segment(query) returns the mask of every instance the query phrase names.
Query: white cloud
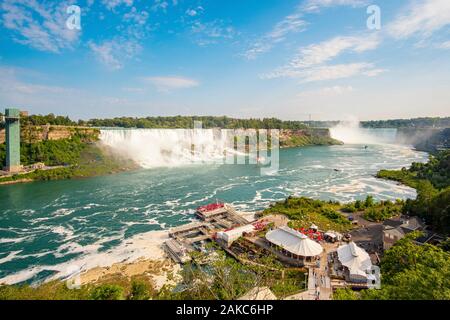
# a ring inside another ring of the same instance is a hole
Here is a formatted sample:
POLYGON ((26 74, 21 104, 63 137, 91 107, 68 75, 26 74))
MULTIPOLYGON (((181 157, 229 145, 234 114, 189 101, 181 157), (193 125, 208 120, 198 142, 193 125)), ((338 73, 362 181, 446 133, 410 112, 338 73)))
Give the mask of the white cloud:
POLYGON ((307 12, 316 12, 325 7, 344 6, 358 7, 363 6, 368 4, 368 0, 309 0, 303 5, 302 9, 307 12))
POLYGON ((446 26, 450 25, 450 0, 424 0, 419 2, 415 1, 408 8, 404 10, 405 12, 396 17, 396 19, 390 24, 387 27, 389 34, 396 38, 407 38, 417 34, 423 37, 430 37, 434 32, 439 30, 446 26))
POLYGON ((374 49, 379 45, 380 41, 376 35, 371 35, 364 37, 336 37, 318 44, 314 44, 301 49, 298 55, 290 62, 290 67, 300 68, 304 68, 324 63, 336 57, 346 51, 350 51, 358 53, 374 49))
POLYGON ((250 47, 243 55, 248 59, 255 59, 259 55, 268 51, 272 49, 274 45, 283 41, 284 41, 287 36, 292 33, 297 33, 305 30, 307 23, 302 19, 300 14, 293 14, 286 17, 275 25, 273 29, 250 46, 250 47))
POLYGON ((442 49, 450 49, 450 41, 447 41, 442 43, 436 46, 439 48, 442 49))
POLYGON ((135 23, 139 25, 144 25, 147 21, 149 17, 149 16, 148 12, 144 11, 139 11, 135 8, 137 7, 132 7, 131 11, 127 13, 126 12, 123 16, 124 21, 130 22, 130 21, 135 23))
POLYGON ((345 52, 360 53, 377 48, 380 42, 377 35, 371 35, 367 37, 361 36, 336 37, 326 41, 317 44, 313 44, 299 49, 299 53, 291 60, 289 64, 279 68, 272 72, 261 76, 263 79, 286 78, 299 78, 301 82, 305 82, 322 81, 346 78, 358 75, 363 75, 372 77, 386 71, 382 69, 378 69, 371 63, 364 62, 332 65, 327 65, 327 63, 345 52))
POLYGON ((164 92, 168 92, 172 90, 190 88, 199 86, 199 82, 193 79, 177 76, 159 76, 157 77, 150 77, 144 78, 144 81, 148 82, 155 86, 158 91, 164 92))
POLYGON ((142 51, 143 47, 142 43, 146 39, 153 28, 148 22, 150 15, 148 11, 140 9, 134 6, 132 0, 116 0, 110 1, 102 0, 109 10, 114 10, 120 6, 127 6, 121 12, 122 18, 121 22, 115 26, 115 36, 109 39, 93 40, 88 41, 87 45, 100 62, 112 70, 118 70, 123 68, 126 61, 132 59, 142 51))
POLYGON ((48 2, 40 3, 35 0, 5 0, 0 4, 0 8, 3 12, 2 16, 3 26, 12 31, 14 35, 13 40, 19 43, 30 46, 39 50, 57 53, 64 49, 72 48, 73 44, 77 42, 80 32, 77 30, 71 30, 66 27, 66 19, 67 21, 66 9, 73 1, 48 2))
POLYGON ((139 43, 133 40, 127 40, 119 38, 114 39, 105 41, 97 44, 92 41, 89 42, 88 45, 98 60, 103 64, 112 70, 117 70, 123 68, 123 61, 129 59, 133 58, 142 49, 139 43))
POLYGON ((102 0, 102 3, 105 5, 107 9, 112 10, 113 10, 117 7, 122 6, 120 5, 132 6, 133 4, 133 0, 102 0))
POLYGON ((206 22, 202 22, 199 20, 194 21, 191 25, 190 30, 194 36, 194 40, 198 45, 203 46, 211 44, 215 44, 221 40, 227 39, 229 40, 234 38, 238 33, 231 25, 227 25, 223 20, 217 19, 212 21, 206 22))
POLYGON ((155 0, 153 5, 152 8, 153 11, 157 11, 161 10, 165 12, 166 12, 167 8, 169 7, 169 3, 167 1, 161 0, 155 0))
POLYGON ((199 15, 203 13, 204 10, 203 7, 199 6, 198 7, 194 9, 190 8, 191 9, 186 10, 186 14, 191 17, 194 17, 199 15))
POLYGON ((280 69, 268 74, 262 75, 261 78, 265 79, 284 78, 282 77, 293 78, 298 78, 303 83, 321 81, 326 81, 347 78, 359 75, 374 76, 385 71, 381 69, 375 69, 373 64, 365 62, 355 63, 331 65, 324 65, 303 69, 280 69))

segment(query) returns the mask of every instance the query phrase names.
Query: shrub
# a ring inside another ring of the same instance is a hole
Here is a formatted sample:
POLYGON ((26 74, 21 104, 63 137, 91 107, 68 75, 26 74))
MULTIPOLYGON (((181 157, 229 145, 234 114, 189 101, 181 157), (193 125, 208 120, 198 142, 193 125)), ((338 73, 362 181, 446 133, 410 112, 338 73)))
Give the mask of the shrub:
POLYGON ((123 300, 124 298, 124 293, 123 295, 124 290, 123 288, 117 285, 102 285, 100 286, 95 288, 91 294, 91 298, 94 300, 123 300))
POLYGON ((131 287, 131 294, 130 292, 129 300, 149 300, 150 298, 150 289, 147 283, 146 283, 142 281, 133 281, 131 287))

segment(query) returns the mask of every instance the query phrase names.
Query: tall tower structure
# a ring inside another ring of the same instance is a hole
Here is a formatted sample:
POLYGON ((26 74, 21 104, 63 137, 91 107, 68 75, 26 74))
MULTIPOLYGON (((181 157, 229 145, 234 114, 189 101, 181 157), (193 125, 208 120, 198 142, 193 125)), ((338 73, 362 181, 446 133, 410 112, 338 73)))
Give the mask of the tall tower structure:
POLYGON ((11 108, 5 110, 5 128, 6 136, 5 134, 6 142, 6 170, 12 172, 17 172, 21 170, 20 161, 20 110, 11 108))

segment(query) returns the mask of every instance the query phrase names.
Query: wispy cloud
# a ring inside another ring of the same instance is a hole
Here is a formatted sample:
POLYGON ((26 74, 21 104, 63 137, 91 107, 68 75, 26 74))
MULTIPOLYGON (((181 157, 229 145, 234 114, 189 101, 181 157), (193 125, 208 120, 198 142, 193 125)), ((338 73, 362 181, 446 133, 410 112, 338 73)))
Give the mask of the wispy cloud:
POLYGON ((233 26, 220 19, 216 19, 208 22, 203 22, 199 19, 192 22, 190 26, 190 31, 194 38, 194 42, 201 46, 205 46, 211 44, 215 44, 223 40, 231 40, 235 38, 239 33, 235 30, 233 26))
POLYGON ((302 6, 302 10, 306 12, 315 12, 320 11, 321 8, 333 7, 338 6, 345 6, 358 7, 363 6, 368 4, 368 0, 307 0, 305 4, 302 6))
POLYGON ((149 13, 148 12, 144 10, 140 11, 135 8, 137 7, 132 7, 131 11, 124 14, 123 16, 123 20, 127 22, 131 22, 135 23, 139 25, 143 25, 147 22, 149 17, 149 13))
POLYGON ((199 82, 196 80, 184 77, 178 76, 160 76, 156 77, 148 77, 144 78, 144 81, 149 83, 156 87, 158 91, 163 92, 169 92, 173 90, 191 88, 199 86, 199 82))
POLYGON ((129 40, 121 38, 115 38, 111 40, 107 40, 99 43, 98 44, 92 41, 91 40, 88 44, 89 47, 98 60, 107 67, 112 70, 118 70, 123 68, 123 61, 129 59, 133 58, 142 48, 140 44, 134 40, 129 40))
POLYGON ((444 42, 436 46, 440 49, 450 49, 450 41, 445 41, 447 42, 444 42))
POLYGON ((199 6, 195 8, 188 8, 190 9, 186 10, 186 14, 191 17, 194 17, 202 14, 204 10, 205 9, 201 6, 199 6))
POLYGON ((360 36, 336 37, 320 43, 301 48, 296 56, 288 64, 260 77, 264 79, 270 79, 287 77, 290 78, 298 78, 303 82, 321 81, 345 78, 361 74, 367 76, 376 76, 386 70, 378 69, 371 63, 364 62, 332 65, 327 65, 327 63, 345 52, 356 53, 360 53, 377 48, 380 42, 376 34, 368 36, 360 36))
POLYGON ((373 77, 386 71, 387 70, 375 68, 374 64, 365 62, 358 63, 330 65, 317 66, 305 69, 289 69, 279 70, 260 76, 264 79, 285 78, 298 78, 302 83, 333 80, 347 78, 359 75, 365 75, 363 76, 373 77))
POLYGON ((250 48, 242 55, 248 59, 254 59, 261 54, 269 51, 278 43, 284 41, 289 34, 296 33, 303 31, 306 29, 307 24, 302 18, 301 14, 296 13, 286 17, 275 25, 272 30, 259 39, 253 43, 250 48))
POLYGON ((358 37, 344 37, 342 36, 336 37, 318 44, 313 44, 301 49, 298 55, 291 61, 290 66, 297 68, 304 68, 324 63, 336 57, 345 51, 349 51, 359 53, 369 50, 375 49, 379 45, 380 41, 376 34, 358 37))
POLYGON ((0 5, 2 16, 3 26, 13 32, 13 39, 17 42, 34 48, 41 51, 45 51, 57 53, 64 49, 71 48, 77 42, 80 32, 77 30, 71 30, 66 27, 66 8, 75 1, 39 2, 35 0, 4 0, 0 5))
POLYGON ((121 5, 130 6, 128 7, 132 6, 134 1, 132 0, 102 0, 102 2, 105 6, 107 9, 112 10, 116 9, 118 7, 123 6, 121 5))
POLYGON ((178 0, 170 0, 172 1, 166 0, 154 0, 151 9, 156 12, 158 11, 162 11, 166 14, 167 10, 169 7, 170 6, 176 7, 178 4, 178 0))
POLYGON ((419 35, 422 37, 429 37, 435 32, 449 25, 450 25, 450 0, 424 0, 417 2, 418 1, 413 2, 410 6, 391 23, 387 27, 390 35, 396 38, 407 38, 415 35, 419 35))
POLYGON ((94 40, 89 40, 87 43, 88 47, 99 61, 111 70, 117 70, 122 69, 127 61, 132 59, 142 52, 143 48, 143 42, 154 28, 148 22, 150 16, 149 12, 142 8, 138 10, 133 4, 133 0, 116 0, 108 4, 112 10, 121 5, 125 7, 121 10, 122 16, 120 23, 116 25, 116 35, 110 39, 94 40))
POLYGON ((33 74, 33 71, 31 71, 14 67, 0 66, 0 103, 7 105, 14 105, 20 107, 28 108, 32 105, 37 104, 45 105, 52 104, 57 97, 57 101, 63 101, 69 97, 75 100, 80 94, 78 90, 64 87, 39 84, 20 79, 27 75, 33 74))

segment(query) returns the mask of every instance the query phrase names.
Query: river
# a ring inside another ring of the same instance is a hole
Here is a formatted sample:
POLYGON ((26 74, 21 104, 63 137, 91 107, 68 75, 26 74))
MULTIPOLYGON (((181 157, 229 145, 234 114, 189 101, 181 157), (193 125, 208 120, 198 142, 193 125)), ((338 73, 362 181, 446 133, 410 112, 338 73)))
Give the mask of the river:
POLYGON ((407 147, 383 142, 370 141, 367 149, 363 144, 352 143, 340 146, 321 146, 286 149, 280 150, 280 167, 278 173, 264 176, 257 165, 220 165, 214 164, 192 165, 178 165, 167 167, 151 167, 137 171, 86 179, 43 182, 0 186, 0 282, 13 283, 25 281, 37 281, 62 272, 72 263, 84 269, 100 264, 105 265, 144 255, 151 258, 152 252, 135 239, 151 239, 154 231, 163 230, 191 221, 196 207, 218 200, 227 202, 244 211, 253 211, 263 209, 272 202, 283 199, 290 195, 303 196, 326 200, 350 201, 365 198, 369 193, 377 199, 415 198, 415 190, 389 181, 378 180, 373 176, 379 169, 397 169, 415 162, 426 162, 428 155, 407 147))

